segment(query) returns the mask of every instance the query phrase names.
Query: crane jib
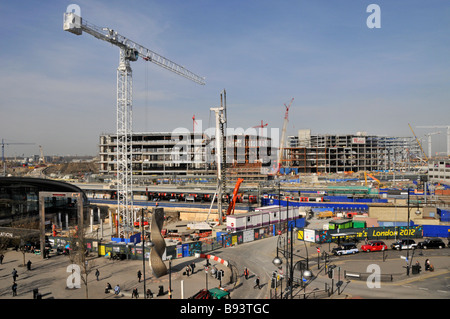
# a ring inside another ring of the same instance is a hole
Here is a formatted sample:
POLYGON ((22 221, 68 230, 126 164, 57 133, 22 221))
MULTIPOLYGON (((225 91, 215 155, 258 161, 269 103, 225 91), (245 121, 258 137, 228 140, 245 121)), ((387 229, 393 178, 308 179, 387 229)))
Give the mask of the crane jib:
POLYGON ((66 12, 64 15, 63 29, 77 35, 81 35, 83 31, 101 40, 108 42, 125 50, 125 58, 130 61, 137 61, 139 56, 143 58, 143 60, 152 62, 162 67, 182 76, 199 84, 204 85, 205 83, 205 78, 197 75, 180 65, 156 53, 133 41, 121 35, 112 29, 105 27, 101 28, 90 23, 72 12, 66 12))

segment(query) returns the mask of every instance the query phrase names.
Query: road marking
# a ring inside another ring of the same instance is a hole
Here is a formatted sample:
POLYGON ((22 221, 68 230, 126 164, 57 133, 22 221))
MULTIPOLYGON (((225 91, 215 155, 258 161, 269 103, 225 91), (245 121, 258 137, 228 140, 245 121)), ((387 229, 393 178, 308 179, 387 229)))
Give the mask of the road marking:
POLYGON ((404 287, 409 288, 413 287, 410 285, 401 285, 404 287))

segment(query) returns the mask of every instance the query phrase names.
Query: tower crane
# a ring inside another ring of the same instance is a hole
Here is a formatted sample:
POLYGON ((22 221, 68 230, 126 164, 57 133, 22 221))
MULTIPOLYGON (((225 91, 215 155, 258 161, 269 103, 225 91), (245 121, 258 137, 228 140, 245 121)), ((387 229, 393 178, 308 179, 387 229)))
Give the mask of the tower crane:
POLYGON ((132 70, 130 66, 130 62, 137 61, 139 57, 146 61, 152 62, 159 66, 195 82, 202 85, 205 85, 205 78, 197 75, 182 66, 121 35, 112 29, 105 27, 98 27, 81 18, 81 14, 76 14, 80 7, 73 8, 71 4, 64 14, 63 25, 63 30, 70 32, 76 35, 80 35, 84 32, 89 34, 100 40, 102 40, 118 47, 120 51, 119 66, 117 70, 117 181, 117 191, 119 226, 119 237, 128 237, 129 232, 133 229, 133 203, 132 158, 132 70), (70 7, 76 10, 69 11, 70 7))
POLYGON ((438 134, 442 133, 440 132, 435 132, 431 133, 428 133, 424 135, 427 136, 428 140, 428 156, 429 158, 432 157, 432 136, 438 134))
POLYGON ((450 158, 450 125, 435 125, 433 126, 417 126, 417 128, 446 128, 447 130, 447 156, 449 156, 450 158))
POLYGON ((420 142, 419 141, 412 128, 410 124, 408 123, 409 126, 415 138, 418 143, 419 146, 421 150, 424 155, 425 159, 425 162, 428 162, 428 158, 425 153, 420 142))
POLYGON ((284 103, 285 109, 286 107, 284 121, 282 131, 278 156, 278 165, 276 173, 278 174, 280 170, 282 163, 286 136, 286 132, 288 121, 288 113, 294 99, 295 98, 292 98, 288 106, 284 103))
POLYGON ((268 126, 268 123, 264 124, 263 121, 264 120, 261 120, 261 124, 256 126, 253 126, 253 128, 261 128, 261 134, 263 129, 263 128, 268 126))
POLYGON ((3 171, 3 175, 6 176, 6 168, 5 151, 5 146, 8 145, 33 145, 36 143, 19 143, 5 142, 3 138, 1 142, 2 146, 2 153, 3 171))
POLYGON ((193 133, 195 137, 195 125, 198 124, 195 119, 195 113, 192 118, 193 122, 193 133))

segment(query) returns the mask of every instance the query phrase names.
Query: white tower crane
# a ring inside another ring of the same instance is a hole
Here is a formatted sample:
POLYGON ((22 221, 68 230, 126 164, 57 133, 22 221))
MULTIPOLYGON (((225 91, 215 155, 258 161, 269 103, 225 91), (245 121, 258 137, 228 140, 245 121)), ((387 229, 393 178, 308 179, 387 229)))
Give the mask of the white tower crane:
POLYGON ((417 128, 446 128, 447 130, 447 156, 449 156, 450 158, 450 125, 435 125, 433 126, 417 126, 417 128))
MULTIPOLYGON (((133 226, 133 207, 132 154, 132 71, 130 65, 130 61, 137 61, 139 56, 143 59, 154 63, 177 74, 202 85, 205 85, 205 78, 195 74, 185 68, 129 39, 119 34, 115 31, 109 28, 100 28, 90 23, 83 19, 73 11, 64 13, 64 18, 63 29, 77 35, 81 35, 83 31, 99 39, 119 47, 120 51, 120 55, 119 66, 117 70, 117 193, 119 225, 119 236, 127 238, 133 226)), ((73 7, 69 6, 68 9, 73 7)))
POLYGON ((428 133, 424 135, 427 136, 428 140, 428 158, 431 158, 432 156, 432 136, 438 134, 442 133, 440 132, 435 132, 431 133, 428 133))

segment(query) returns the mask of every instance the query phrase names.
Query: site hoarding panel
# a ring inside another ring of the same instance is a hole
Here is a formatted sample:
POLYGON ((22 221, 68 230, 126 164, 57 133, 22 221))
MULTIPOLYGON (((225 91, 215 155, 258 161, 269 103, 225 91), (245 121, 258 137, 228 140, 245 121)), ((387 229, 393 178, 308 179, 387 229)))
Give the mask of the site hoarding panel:
POLYGON ((384 239, 407 238, 423 238, 423 225, 417 226, 411 226, 408 228, 407 226, 393 227, 375 227, 360 229, 362 228, 352 228, 341 231, 342 236, 339 236, 340 233, 336 230, 317 230, 317 238, 316 242, 321 243, 332 242, 337 240, 338 237, 341 240, 350 240, 355 238, 359 240, 363 240, 367 239, 369 240, 384 239))
POLYGON ((311 242, 315 242, 315 237, 316 231, 312 229, 304 229, 304 241, 311 242))
POLYGON ((245 230, 247 231, 243 231, 243 240, 244 244, 246 242, 250 242, 254 240, 254 231, 252 230, 245 230))

